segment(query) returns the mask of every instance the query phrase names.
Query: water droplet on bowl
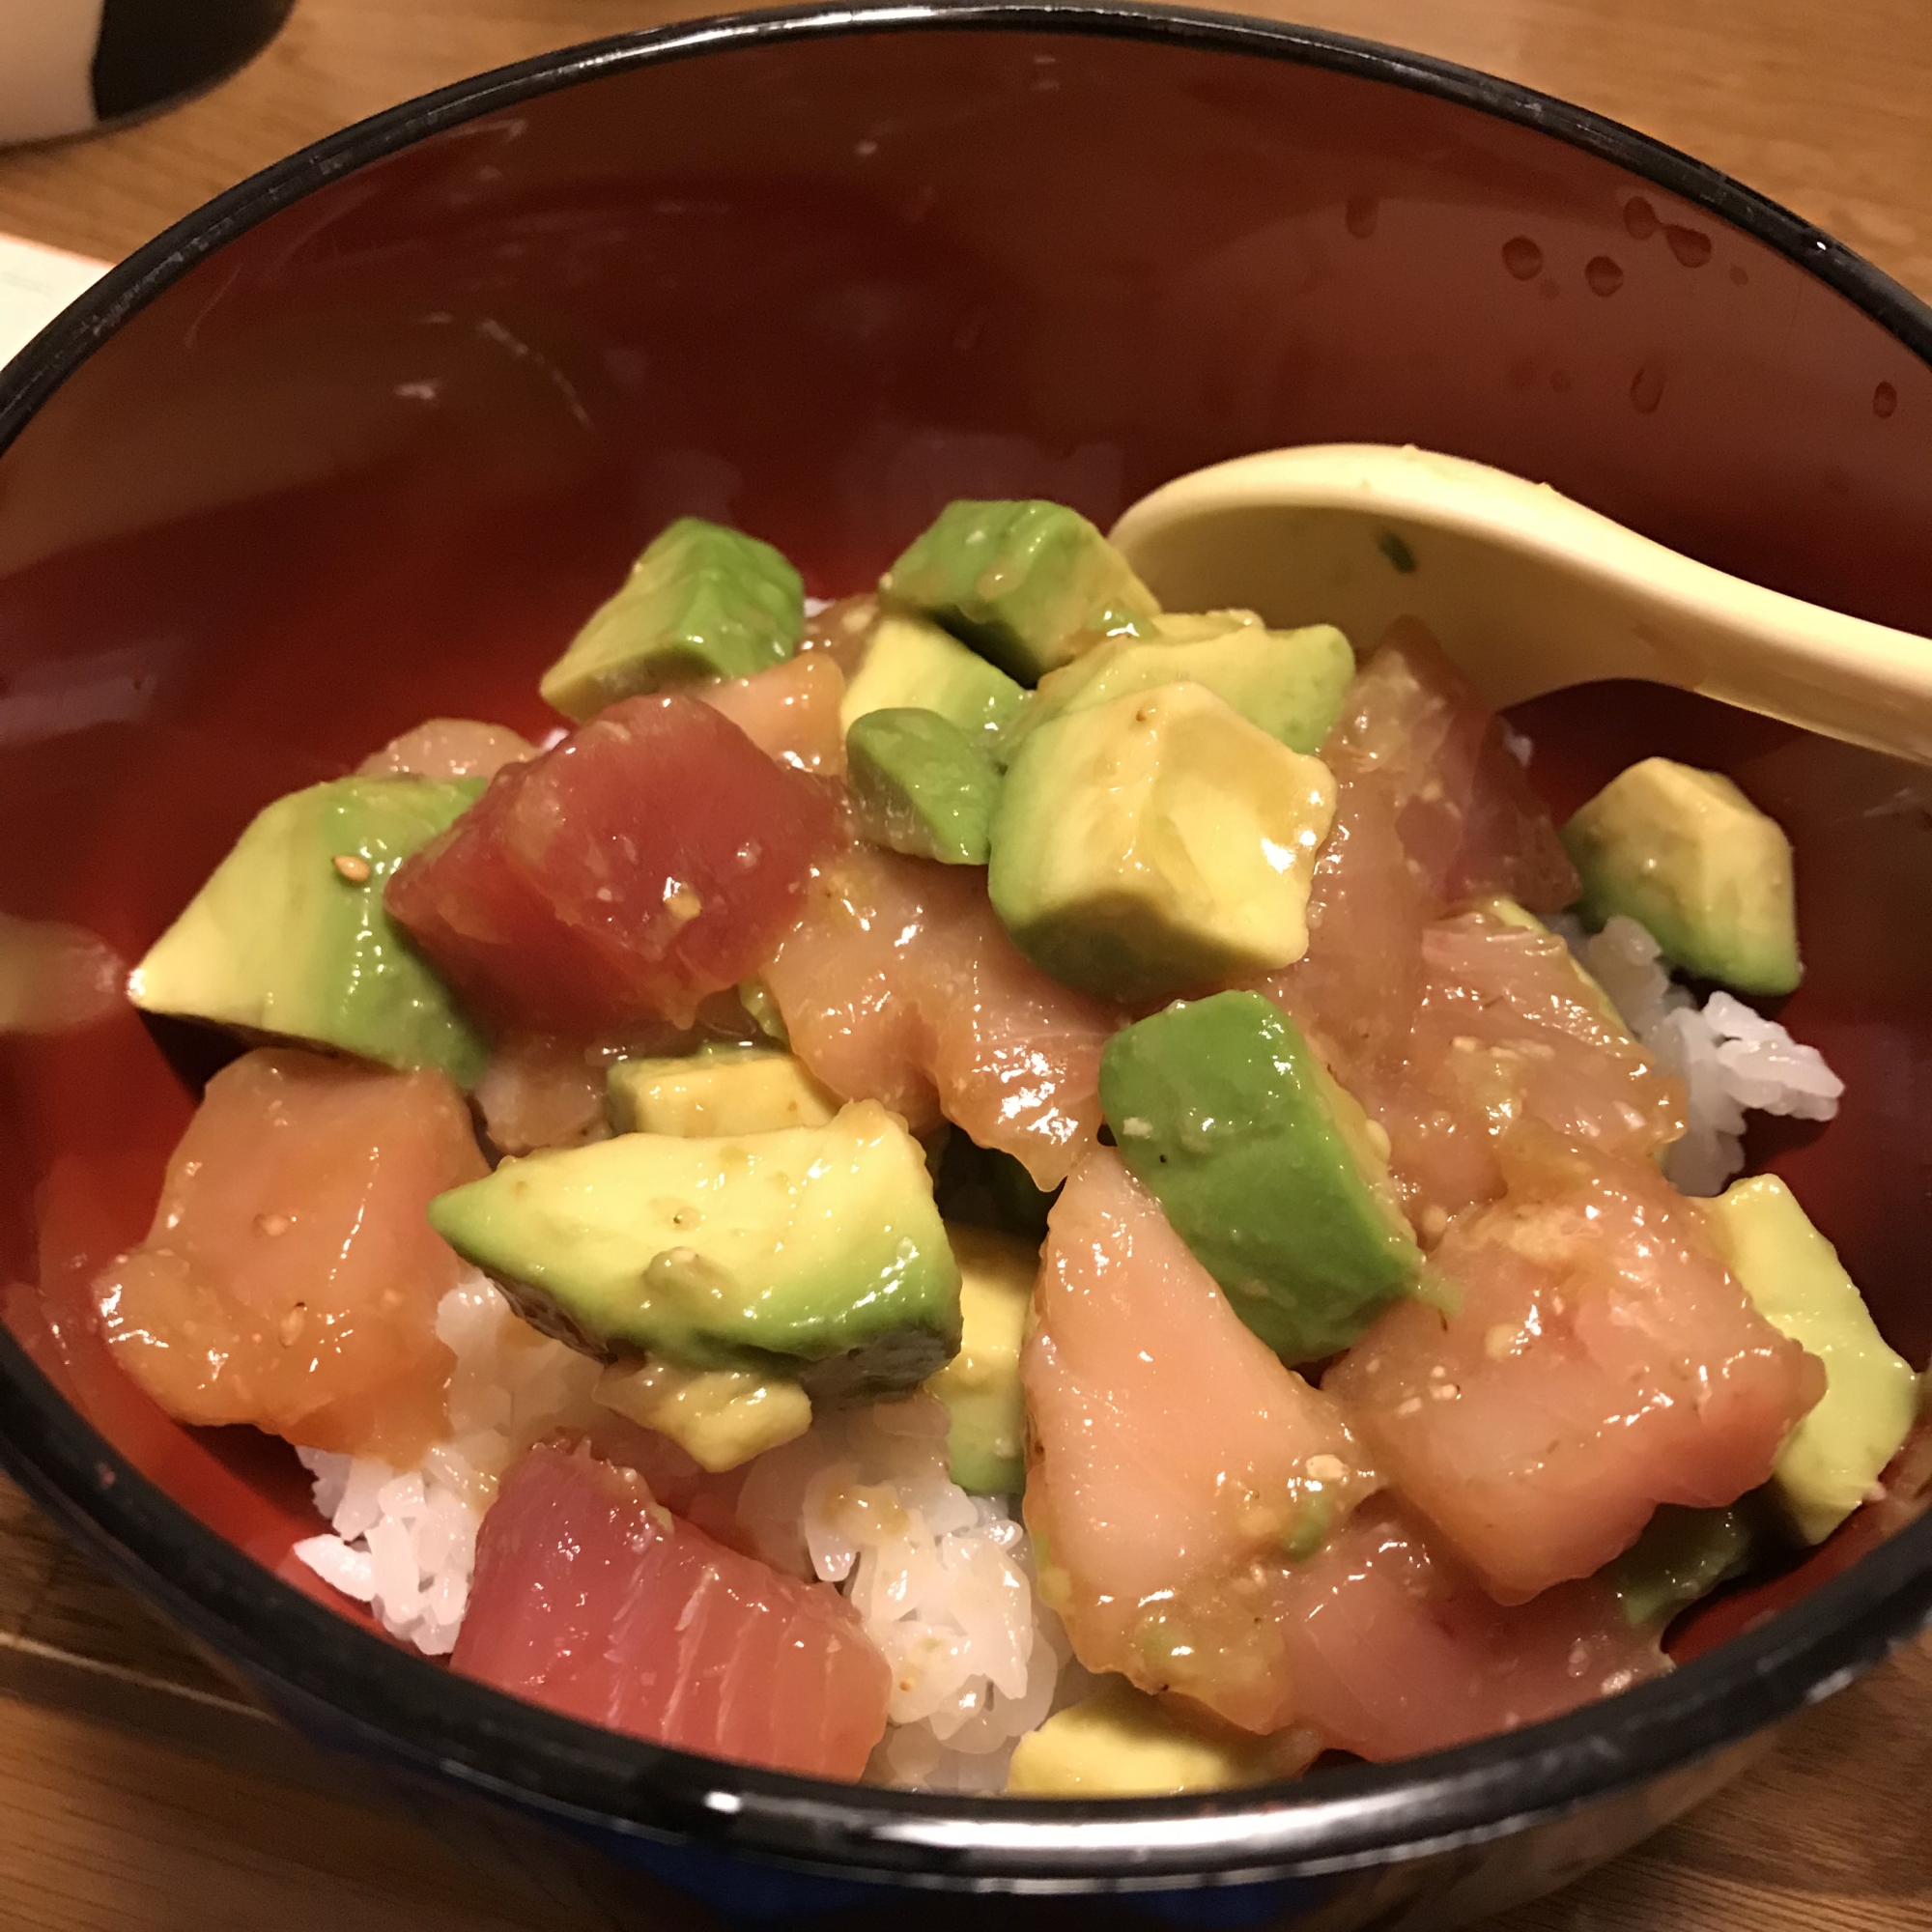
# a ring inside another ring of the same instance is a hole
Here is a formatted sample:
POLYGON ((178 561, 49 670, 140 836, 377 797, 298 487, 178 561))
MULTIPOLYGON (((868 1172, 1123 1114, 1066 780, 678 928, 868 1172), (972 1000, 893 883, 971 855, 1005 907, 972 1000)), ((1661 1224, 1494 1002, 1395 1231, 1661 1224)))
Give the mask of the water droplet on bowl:
POLYGON ((1661 224, 1655 210, 1645 197, 1638 195, 1623 206, 1623 217, 1627 232, 1637 241, 1646 241, 1656 233, 1661 224))
POLYGON ((1891 416, 1897 408, 1897 392, 1894 385, 1889 381, 1881 381, 1873 391, 1872 406, 1874 414, 1882 419, 1891 416))
POLYGON ((1373 196, 1358 195, 1350 197, 1345 205, 1345 223, 1349 233, 1358 239, 1366 240, 1374 235, 1378 221, 1378 203, 1373 196))
POLYGON ((1691 268, 1701 267, 1711 259, 1713 243, 1707 233, 1671 223, 1664 228, 1664 236, 1671 252, 1681 265, 1691 268))
POLYGON ((1597 255, 1586 264, 1584 273, 1587 285, 1596 296, 1606 298, 1615 294, 1623 284, 1624 272, 1620 265, 1608 255, 1597 255))
POLYGON ((1737 286, 1742 287, 1747 284, 1749 278, 1747 272, 1742 265, 1733 265, 1728 271, 1730 280, 1737 286))
POLYGON ((1539 275, 1543 268, 1544 256, 1540 246, 1530 238, 1518 236, 1505 242, 1501 251, 1504 265, 1509 273, 1519 280, 1527 281, 1539 275))
POLYGON ((1665 384, 1663 372, 1650 365, 1645 365, 1638 370, 1633 380, 1630 395, 1633 406, 1639 413, 1649 414, 1655 412, 1661 402, 1665 384))

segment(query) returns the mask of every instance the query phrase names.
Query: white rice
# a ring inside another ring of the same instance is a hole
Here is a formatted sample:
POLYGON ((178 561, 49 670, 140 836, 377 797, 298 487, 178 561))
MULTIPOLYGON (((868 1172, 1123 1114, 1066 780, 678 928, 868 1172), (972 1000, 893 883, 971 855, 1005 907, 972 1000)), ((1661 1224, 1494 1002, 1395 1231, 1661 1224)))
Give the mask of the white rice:
POLYGON ((527 1327, 489 1280, 476 1273, 443 1296, 437 1313, 437 1333, 457 1357, 446 1401, 452 1433, 412 1470, 397 1470, 380 1460, 309 1449, 297 1451, 314 1478, 315 1504, 333 1531, 298 1543, 294 1552, 331 1586, 371 1607, 385 1630, 434 1656, 453 1649, 467 1605, 477 1532, 504 1470, 526 1448, 560 1426, 587 1427, 600 1413, 589 1398, 601 1365, 527 1327))
MULTIPOLYGON (((954 1790, 1001 1791, 1015 1740, 1087 1687, 1057 1618, 1035 1599, 1029 1540, 1008 1500, 969 1495, 948 1476, 946 1410, 932 1396, 923 1395, 819 1417, 806 1437, 758 1459, 738 1496, 735 1519, 766 1559, 838 1585, 894 1670, 887 1732, 867 1774, 878 1782, 954 1790)), ((452 1650, 466 1611, 478 1532, 503 1472, 522 1451, 557 1429, 590 1429, 604 1413, 590 1397, 601 1365, 527 1327, 487 1279, 473 1275, 441 1300, 437 1332, 457 1357, 448 1397, 451 1435, 412 1469, 308 1448, 298 1451, 330 1531, 297 1544, 296 1554, 335 1589, 369 1605, 386 1630, 433 1656, 452 1650)))
POLYGON ((948 1476, 946 1409, 934 1398, 922 1394, 822 1419, 811 1432, 820 1464, 805 1486, 803 1526, 812 1567, 818 1577, 839 1584, 894 1670, 887 1732, 867 1771, 872 1781, 940 1790, 1001 1791, 1015 1741, 1084 1685, 1058 1618, 1035 1598, 1029 1537, 1007 1500, 971 1495, 948 1476))
POLYGON ((1766 1019, 1725 991, 1714 991, 1701 1008, 1687 989, 1671 980, 1653 935, 1634 920, 1617 915, 1592 936, 1572 917, 1550 922, 1615 1005, 1634 1036, 1688 1086, 1687 1133, 1664 1156, 1665 1175, 1687 1195, 1715 1196, 1744 1166, 1742 1143, 1747 1110, 1823 1121, 1834 1117, 1844 1086, 1815 1048, 1794 1041, 1782 1025, 1766 1019))

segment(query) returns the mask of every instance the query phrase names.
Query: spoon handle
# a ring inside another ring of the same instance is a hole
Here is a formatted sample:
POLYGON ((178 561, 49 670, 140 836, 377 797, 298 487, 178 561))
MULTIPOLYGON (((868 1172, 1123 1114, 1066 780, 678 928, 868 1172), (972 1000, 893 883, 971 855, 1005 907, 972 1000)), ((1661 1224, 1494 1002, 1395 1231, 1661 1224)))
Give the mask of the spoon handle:
POLYGON ((1251 607, 1275 626, 1332 621, 1365 649, 1400 615, 1427 623, 1492 705, 1501 707, 1567 685, 1632 677, 1673 685, 1848 741, 1932 764, 1932 640, 1807 604, 1690 559, 1543 486, 1468 460, 1409 448, 1368 444, 1301 446, 1244 457, 1182 476, 1130 506, 1111 533, 1136 571, 1168 608, 1251 607))

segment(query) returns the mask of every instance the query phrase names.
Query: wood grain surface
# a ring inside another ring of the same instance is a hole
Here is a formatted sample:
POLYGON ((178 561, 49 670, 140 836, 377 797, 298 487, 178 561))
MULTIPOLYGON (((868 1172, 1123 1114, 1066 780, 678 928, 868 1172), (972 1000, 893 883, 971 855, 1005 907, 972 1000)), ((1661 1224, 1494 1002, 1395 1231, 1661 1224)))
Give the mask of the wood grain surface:
MULTIPOLYGON (((306 1750, 124 1592, 99 1577, 0 1480, 0 1932, 673 1932, 712 1921, 559 1836, 428 1800, 372 1807, 360 1779, 306 1750)), ((1499 72, 1625 120, 1726 169, 1829 229, 1922 295, 1932 284, 1932 0, 1291 0, 1255 9, 1408 45, 1499 72)), ((1760 1767, 1687 1819, 1569 1891, 1498 1920, 1491 1932, 1917 1932, 1932 1926, 1932 1647, 1923 1643, 1792 1726, 1760 1767)), ((556 45, 679 17, 696 8, 620 0, 302 0, 278 42, 242 74, 165 117, 90 141, 0 155, 0 229, 101 257, 123 254, 207 198, 310 139, 425 89, 556 45)))

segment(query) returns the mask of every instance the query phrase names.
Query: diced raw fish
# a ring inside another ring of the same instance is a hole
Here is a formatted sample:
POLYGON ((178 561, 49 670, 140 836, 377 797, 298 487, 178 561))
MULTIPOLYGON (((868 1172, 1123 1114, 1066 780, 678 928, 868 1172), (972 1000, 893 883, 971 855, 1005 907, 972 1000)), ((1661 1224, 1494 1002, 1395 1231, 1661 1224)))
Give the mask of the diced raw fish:
MULTIPOLYGON (((647 1020, 625 1031, 624 1038, 590 1041, 543 1034, 508 1033, 496 1042, 473 1095, 491 1144, 500 1154, 521 1155, 539 1149, 577 1147, 607 1136, 606 1087, 609 1066, 627 1055, 679 1055, 696 1051, 710 1036, 705 1032, 647 1020)), ((734 995, 705 1003, 704 1015, 717 1009, 743 1035, 752 1031, 749 1018, 734 995)))
POLYGON ((694 695, 738 725, 766 755, 792 769, 826 778, 842 778, 845 762, 839 709, 846 680, 828 651, 806 653, 747 678, 716 681, 694 689, 694 695))
POLYGON ((473 720, 435 718, 398 736, 361 761, 357 774, 372 776, 412 775, 433 779, 488 778, 506 765, 537 756, 537 748, 508 727, 473 720))
POLYGON ((990 909, 980 869, 942 866, 856 845, 823 867, 808 889, 803 915, 760 971, 789 1032, 792 1049, 821 1082, 845 1098, 877 1098, 923 1131, 946 1117, 980 1145, 1016 1155, 1042 1188, 1059 1184, 1092 1144, 1100 1122, 1097 1084, 1100 1051, 1125 1015, 1060 985, 1023 959, 990 909))
POLYGON ((1561 940, 1475 910, 1432 924, 1422 933, 1422 992, 1399 1063, 1385 1062, 1363 1078, 1363 1096, 1391 1139, 1391 1165, 1409 1211, 1427 1241, 1463 1208, 1495 1201, 1504 1192, 1498 1142, 1523 1121, 1536 1122, 1566 1140, 1633 1158, 1651 1157, 1684 1132, 1685 1089, 1595 1003, 1561 940))
POLYGON ((1566 1584, 1518 1606, 1500 1606, 1437 1551, 1392 1496, 1372 1499, 1317 1555, 1282 1574, 1273 1610, 1297 1717, 1332 1746, 1378 1761, 1412 1756, 1556 1716, 1665 1670, 1658 1628, 1631 1629, 1615 1592, 1597 1579, 1566 1584))
POLYGON ((775 763, 714 707, 676 694, 630 698, 608 708, 540 757, 501 769, 481 800, 444 834, 408 860, 386 885, 387 907, 479 1016, 494 1024, 592 1038, 653 1013, 688 1025, 704 996, 736 985, 793 920, 810 865, 836 840, 838 814, 831 788, 775 763))
POLYGON ((1051 1213, 1031 1335, 1021 1357, 1032 1436, 1024 1512, 1041 1548, 1041 1593, 1061 1612, 1081 1662, 1091 1669, 1120 1671, 1148 1691, 1178 1690, 1249 1731, 1272 1732, 1294 1720, 1297 1702, 1270 1608, 1286 1551, 1317 1546, 1377 1480, 1336 1405, 1281 1363, 1248 1328, 1113 1151, 1098 1149, 1082 1162, 1051 1213))
POLYGON ((519 1156, 539 1149, 575 1147, 602 1137, 607 1130, 605 1107, 606 1066, 582 1042, 546 1035, 513 1034, 497 1042, 473 1094, 491 1142, 500 1153, 519 1156))
POLYGON ((1782 1439, 1824 1392, 1823 1366, 1766 1323, 1710 1249, 1699 1218, 1647 1161, 1566 1151, 1521 1132, 1505 1144, 1507 1199, 1453 1224, 1432 1257, 1444 1293, 1393 1307, 1323 1378, 1391 1482, 1501 1602, 1519 1603, 1558 1582, 1589 1576, 1635 1541, 1656 1505, 1721 1506, 1767 1480, 1782 1439))
POLYGON ((857 1778, 885 1730, 891 1671, 850 1606, 830 1586, 799 1582, 716 1541, 657 1503, 642 1477, 577 1451, 540 1445, 511 1468, 482 1527, 468 1613, 452 1661, 457 1671, 569 1716, 676 1747, 808 1776, 857 1778))
POLYGON ((1315 866, 1308 910, 1309 948, 1300 961, 1256 983, 1301 1025, 1343 1083, 1367 1100, 1363 1090, 1378 1071, 1395 1065, 1422 994, 1422 932, 1443 908, 1399 837, 1395 781, 1349 748, 1332 743, 1323 749, 1337 781, 1338 803, 1333 826, 1315 866))
POLYGON ((1557 911, 1577 898, 1579 884, 1548 812, 1528 784, 1523 768, 1509 751, 1502 725, 1422 625, 1406 618, 1393 626, 1351 684, 1343 715, 1328 744, 1345 743, 1397 781, 1400 835, 1437 896, 1448 905, 1489 895, 1508 895, 1535 911, 1557 911))
POLYGON ((293 1048, 249 1052, 214 1076, 170 1164, 149 1237, 99 1274, 94 1292, 115 1358, 174 1417, 195 1424, 251 1423, 305 1446, 376 1457, 405 1467, 444 1432, 444 1393, 453 1358, 435 1334, 437 1303, 465 1270, 424 1217, 430 1197, 486 1173, 464 1100, 440 1072, 375 1070, 293 1048))

